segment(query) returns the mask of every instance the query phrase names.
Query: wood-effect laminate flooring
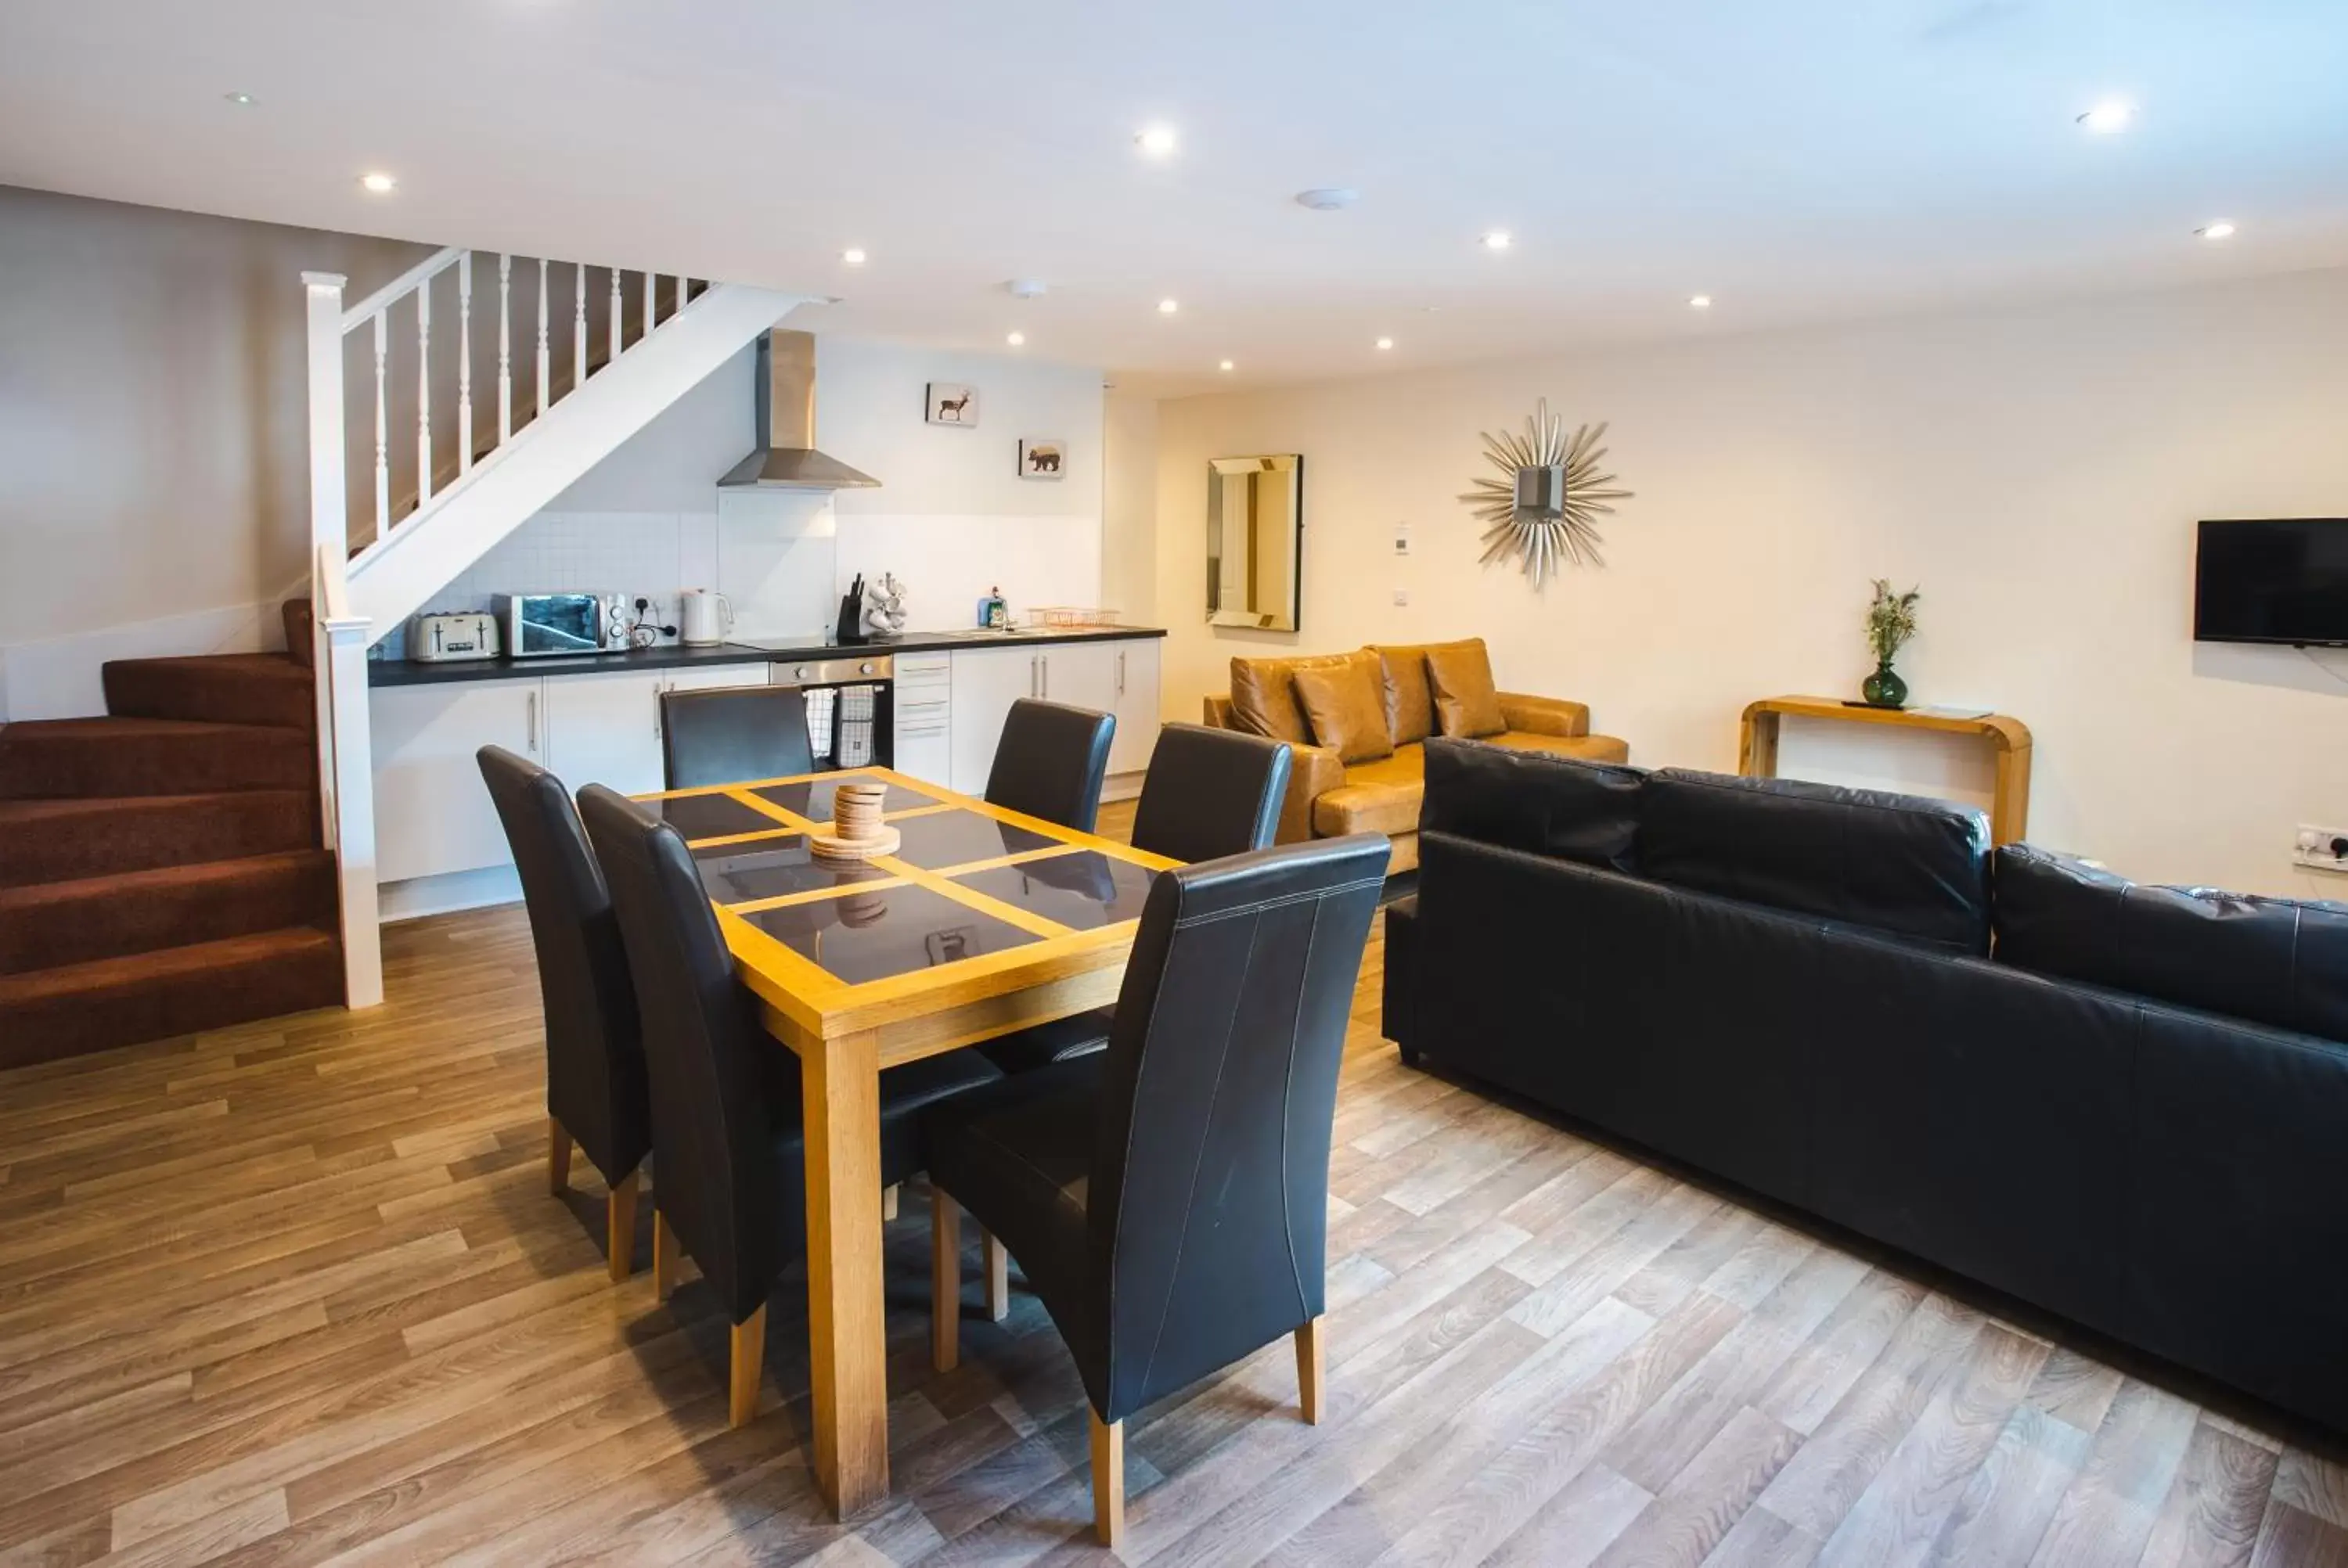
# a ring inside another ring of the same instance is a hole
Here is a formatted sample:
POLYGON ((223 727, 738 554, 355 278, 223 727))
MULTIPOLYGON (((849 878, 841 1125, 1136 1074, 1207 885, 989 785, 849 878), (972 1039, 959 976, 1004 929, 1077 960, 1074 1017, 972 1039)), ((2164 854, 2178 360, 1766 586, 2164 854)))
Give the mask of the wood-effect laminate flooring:
MULTIPOLYGON (((803 1296, 796 1276, 775 1296, 759 1418, 726 1430, 726 1329, 691 1274, 669 1304, 654 1300, 648 1219, 637 1225, 637 1274, 614 1288, 602 1267, 603 1186, 582 1159, 567 1200, 547 1194, 538 995, 526 923, 516 907, 397 926, 386 939, 388 1003, 366 1014, 323 1011, 0 1075, 0 1563, 1010 1563, 1107 1561, 1090 1542, 1085 1409, 1075 1371, 1035 1300, 1016 1288, 1005 1321, 983 1321, 973 1242, 960 1368, 928 1368, 926 1197, 913 1191, 887 1234, 893 1496, 846 1527, 829 1518, 807 1471, 803 1296)), ((2348 1470, 1442 1078, 1403 1068, 1377 1033, 1381 951, 1373 941, 1356 998, 1333 1157, 1326 1424, 1301 1424, 1287 1340, 1128 1422, 1129 1563, 1209 1564, 2348 1564, 2348 1470)))

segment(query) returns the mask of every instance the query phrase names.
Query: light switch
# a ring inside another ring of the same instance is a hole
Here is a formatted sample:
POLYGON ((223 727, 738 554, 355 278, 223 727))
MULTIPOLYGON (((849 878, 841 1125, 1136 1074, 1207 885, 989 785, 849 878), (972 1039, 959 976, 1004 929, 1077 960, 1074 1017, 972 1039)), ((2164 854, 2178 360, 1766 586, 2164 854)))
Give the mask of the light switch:
POLYGON ((1407 607, 1409 600, 1407 590, 1396 588, 1393 595, 1393 603, 1397 607, 1407 607))

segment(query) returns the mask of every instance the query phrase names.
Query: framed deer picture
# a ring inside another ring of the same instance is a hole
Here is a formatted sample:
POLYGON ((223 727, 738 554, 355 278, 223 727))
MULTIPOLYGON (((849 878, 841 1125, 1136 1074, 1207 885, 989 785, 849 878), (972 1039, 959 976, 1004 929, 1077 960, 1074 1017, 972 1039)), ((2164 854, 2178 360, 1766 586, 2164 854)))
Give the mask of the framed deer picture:
POLYGON ((1065 443, 1057 439, 1023 438, 1018 445, 1018 473, 1022 478, 1057 481, 1064 476, 1065 443))
POLYGON ((935 425, 974 426, 979 421, 979 405, 976 390, 967 384, 931 383, 926 385, 925 414, 927 422, 935 425))

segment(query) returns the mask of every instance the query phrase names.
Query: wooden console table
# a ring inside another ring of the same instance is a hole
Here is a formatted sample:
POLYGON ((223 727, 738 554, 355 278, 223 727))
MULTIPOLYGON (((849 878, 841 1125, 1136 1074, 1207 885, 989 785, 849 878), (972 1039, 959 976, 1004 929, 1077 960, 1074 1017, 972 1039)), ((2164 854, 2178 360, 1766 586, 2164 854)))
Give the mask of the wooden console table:
POLYGON ((1894 710, 1847 704, 1836 699, 1798 695, 1766 698, 1752 702, 1743 712, 1738 772, 1745 776, 1773 777, 1776 774, 1780 720, 1785 716, 1885 725, 1983 738, 1993 746, 1995 769, 1991 820, 1993 843, 1998 845, 2022 840, 2026 833, 2033 738, 2025 723, 2002 713, 1960 718, 1908 710, 1894 710))

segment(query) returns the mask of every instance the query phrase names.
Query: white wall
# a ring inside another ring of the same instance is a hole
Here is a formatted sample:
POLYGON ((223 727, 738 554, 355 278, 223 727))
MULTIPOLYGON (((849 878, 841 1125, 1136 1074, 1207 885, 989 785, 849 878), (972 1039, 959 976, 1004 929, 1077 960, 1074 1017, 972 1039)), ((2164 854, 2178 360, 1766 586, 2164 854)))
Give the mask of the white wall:
MULTIPOLYGON (((1899 662, 1917 702, 1988 705, 2023 718, 2037 738, 2031 836, 2140 876, 2343 898, 2348 883, 2287 864, 2296 824, 2348 824, 2348 657, 2194 645, 2189 628, 2194 520, 2204 517, 2348 516, 2348 272, 2100 302, 1716 341, 1169 402, 1159 410, 1156 556, 1169 716, 1190 720, 1235 653, 1483 634, 1503 688, 1576 697, 1643 763, 1734 770, 1741 707, 1773 692, 1852 694, 1869 666, 1859 629, 1870 577, 1922 585, 1921 634, 1899 662), (1533 591, 1512 567, 1478 568, 1478 524, 1456 497, 1487 469, 1478 433, 1519 425, 1541 396, 1572 421, 1611 419, 1612 466, 1636 495, 1605 528, 1607 565, 1533 591), (1294 637, 1210 630, 1203 625, 1205 475, 1210 456, 1284 450, 1305 455, 1303 630, 1294 637), (1415 554, 1394 559, 1393 528, 1411 522, 1415 554)), ((1960 750, 1873 735, 1857 743, 1788 732, 1785 771, 1985 797, 1986 770, 1960 750)))
POLYGON ((0 188, 0 719, 99 712, 98 664, 106 658, 273 646, 277 596, 306 579, 308 525, 304 270, 345 272, 355 297, 387 282, 427 251, 421 246, 0 188))
POLYGON ((715 481, 752 449, 755 355, 747 348, 436 597, 435 608, 475 608, 494 592, 595 588, 641 592, 658 600, 670 624, 677 588, 713 585, 736 600, 741 636, 797 636, 826 630, 855 574, 893 572, 906 583, 912 629, 939 630, 972 624, 978 598, 999 584, 1015 610, 1047 604, 1095 604, 1100 600, 1103 423, 1100 372, 1006 356, 963 354, 822 336, 818 352, 818 443, 825 452, 882 480, 880 488, 822 494, 717 491, 715 481), (927 425, 922 413, 927 381, 970 384, 980 389, 980 425, 968 430, 927 425), (1055 437, 1068 444, 1065 477, 1056 483, 1017 477, 1020 437, 1055 437))

